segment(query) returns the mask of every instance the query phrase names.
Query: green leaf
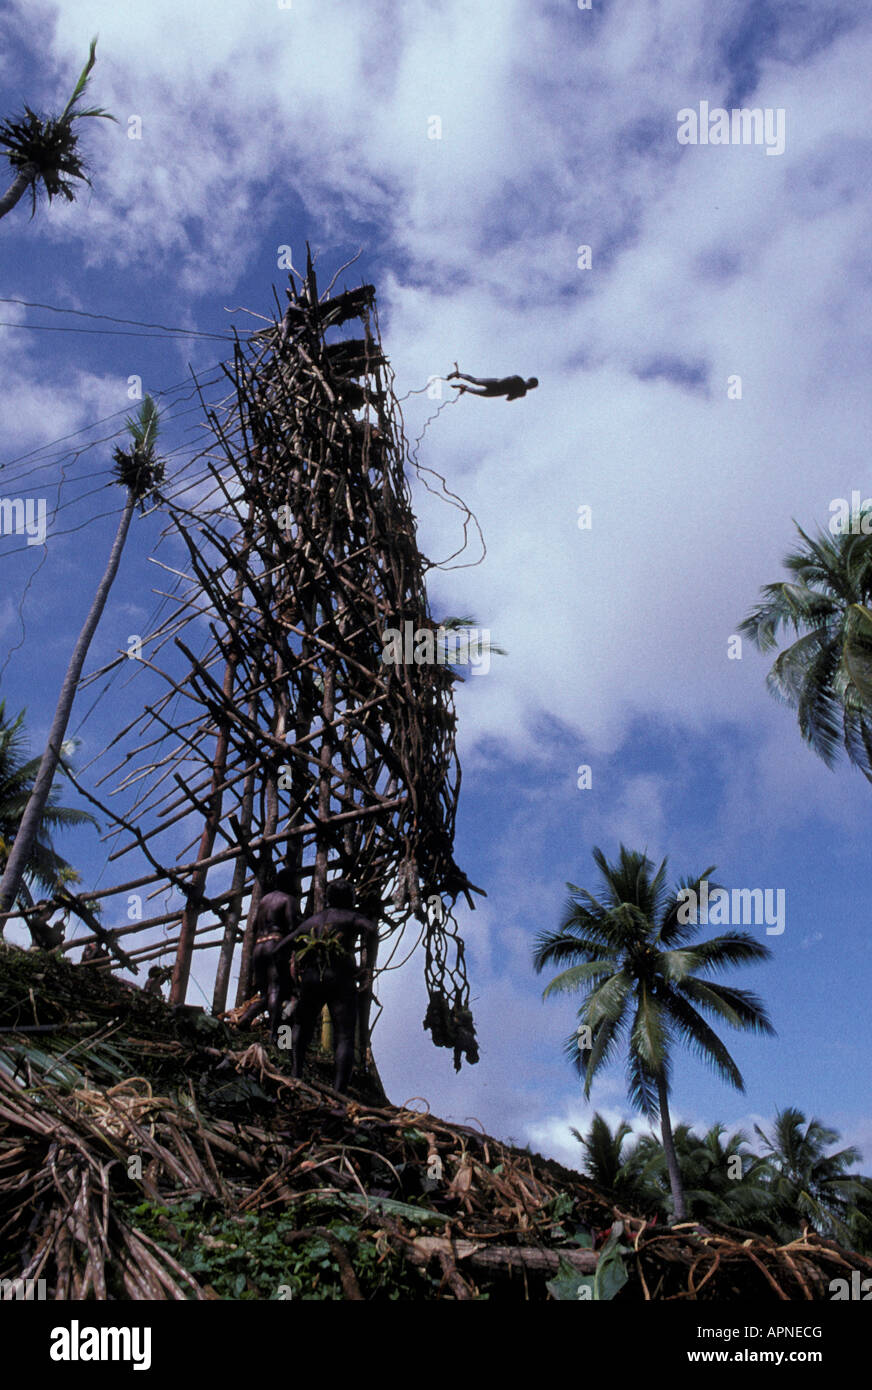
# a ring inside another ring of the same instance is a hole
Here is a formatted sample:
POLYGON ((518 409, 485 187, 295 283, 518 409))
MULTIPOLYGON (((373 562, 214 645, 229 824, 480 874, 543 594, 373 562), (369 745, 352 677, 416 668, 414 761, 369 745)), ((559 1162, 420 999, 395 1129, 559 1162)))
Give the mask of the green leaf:
POLYGON ((594 1298, 598 1301, 609 1301, 627 1282, 628 1277, 622 1258, 623 1254, 630 1253, 629 1248, 620 1244, 620 1237, 623 1233, 623 1223, 617 1220, 612 1226, 609 1236, 599 1255, 594 1284, 594 1298))
POLYGON ((450 1218, 427 1208, 420 1207, 386 1198, 366 1198, 356 1193, 343 1194, 343 1201, 366 1210, 380 1210, 389 1215, 394 1215, 417 1223, 426 1222, 445 1223, 450 1218))
POLYGON ((560 1221, 571 1213, 574 1205, 574 1198, 566 1193, 558 1193, 549 1204, 548 1215, 556 1221, 560 1221))
POLYGON ((91 108, 77 111, 73 109, 79 99, 84 93, 88 85, 90 74, 96 62, 96 55, 97 35, 91 40, 88 58, 80 74, 72 94, 59 119, 61 123, 68 119, 89 116, 100 116, 116 121, 115 117, 101 108, 91 108))
MULTIPOLYGON (((607 1301, 613 1298, 629 1279, 620 1253, 616 1252, 605 1261, 601 1259, 598 1263, 594 1284, 594 1299, 600 1301, 607 1301)), ((622 1252, 625 1247, 619 1247, 622 1252)))
MULTIPOLYGON (((593 1279, 589 1276, 583 1276, 566 1260, 562 1256, 559 1261, 557 1276, 546 1283, 546 1288, 556 1301, 577 1301, 579 1297, 579 1291, 586 1287, 593 1289, 593 1279)), ((595 1292, 588 1297, 596 1297, 595 1292)))

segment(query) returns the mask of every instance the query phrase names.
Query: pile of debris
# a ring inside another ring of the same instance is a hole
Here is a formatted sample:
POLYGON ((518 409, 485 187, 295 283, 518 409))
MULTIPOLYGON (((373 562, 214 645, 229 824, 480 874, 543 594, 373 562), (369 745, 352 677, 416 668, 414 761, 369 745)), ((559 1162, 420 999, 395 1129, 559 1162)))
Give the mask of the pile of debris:
POLYGON ((79 1299, 328 1298, 366 1300, 382 1298, 700 1300, 826 1299, 831 1278, 872 1275, 872 1261, 810 1233, 784 1246, 750 1233, 685 1225, 666 1229, 620 1208, 580 1174, 417 1108, 385 1105, 364 1085, 343 1101, 325 1082, 330 1059, 315 1057, 305 1081, 291 1078, 285 1054, 204 1014, 174 1013, 156 998, 49 955, 0 949, 0 1279, 45 1279, 50 1297, 79 1299))

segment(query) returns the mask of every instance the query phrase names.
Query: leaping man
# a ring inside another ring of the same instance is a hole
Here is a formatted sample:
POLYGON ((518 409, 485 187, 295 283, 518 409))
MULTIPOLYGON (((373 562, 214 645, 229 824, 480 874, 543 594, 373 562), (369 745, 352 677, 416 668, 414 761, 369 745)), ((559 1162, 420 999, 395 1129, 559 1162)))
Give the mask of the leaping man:
POLYGON ((457 391, 484 397, 503 397, 509 401, 521 398, 538 386, 538 379, 534 377, 525 380, 519 374, 501 378, 479 378, 460 372, 456 361, 453 372, 448 375, 447 380, 459 379, 473 385, 459 384, 453 386, 457 391), (480 390, 473 390, 472 386, 480 387, 480 390))

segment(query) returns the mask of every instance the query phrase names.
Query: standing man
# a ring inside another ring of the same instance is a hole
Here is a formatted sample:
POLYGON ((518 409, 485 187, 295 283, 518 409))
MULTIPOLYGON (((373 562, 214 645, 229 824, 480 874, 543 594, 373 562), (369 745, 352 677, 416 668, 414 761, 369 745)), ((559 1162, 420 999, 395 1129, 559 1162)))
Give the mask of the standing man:
MULTIPOLYGON (((327 884, 327 908, 306 920, 274 948, 276 954, 283 954, 287 946, 294 952, 298 994, 292 1029, 293 1075, 301 1079, 305 1056, 315 1031, 322 1008, 327 1005, 333 1027, 335 1062, 334 1088, 341 1093, 346 1093, 353 1066, 355 1031, 362 996, 370 995, 378 944, 378 927, 374 922, 354 911, 354 888, 342 879, 327 884), (363 942, 363 964, 358 968, 355 957, 355 942, 359 936, 363 942)), ((369 1039, 362 1038, 365 1047, 369 1039)))
POLYGON ((279 943, 291 933, 300 921, 299 905, 294 894, 295 878, 291 870, 283 869, 277 875, 274 887, 261 898, 255 920, 256 940, 252 955, 252 975, 260 997, 249 1006, 239 1020, 239 1026, 247 1027, 264 1008, 268 1008, 272 1041, 276 1043, 284 1005, 293 995, 293 984, 287 950, 280 951, 279 943))

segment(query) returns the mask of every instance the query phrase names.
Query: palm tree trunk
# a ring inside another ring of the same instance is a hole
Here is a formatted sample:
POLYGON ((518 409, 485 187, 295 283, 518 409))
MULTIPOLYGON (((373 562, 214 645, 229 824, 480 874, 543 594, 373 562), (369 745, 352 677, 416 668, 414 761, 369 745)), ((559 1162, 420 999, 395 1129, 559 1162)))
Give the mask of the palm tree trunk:
POLYGON ((34 180, 38 172, 37 166, 32 163, 26 163, 19 168, 12 183, 0 199, 0 219, 11 211, 34 180))
POLYGON ((686 1206, 674 1144, 668 1106, 668 1092, 665 1080, 661 1074, 657 1077, 662 1139, 673 1202, 673 1222, 677 1223, 686 1220, 686 1206))
POLYGON ((136 498, 133 490, 129 490, 105 572, 96 592, 92 605, 73 652, 62 686, 48 740, 31 793, 12 846, 0 887, 0 911, 6 911, 14 902, 35 843, 49 796, 85 658, 104 609, 108 595, 116 575, 135 506, 136 498))

